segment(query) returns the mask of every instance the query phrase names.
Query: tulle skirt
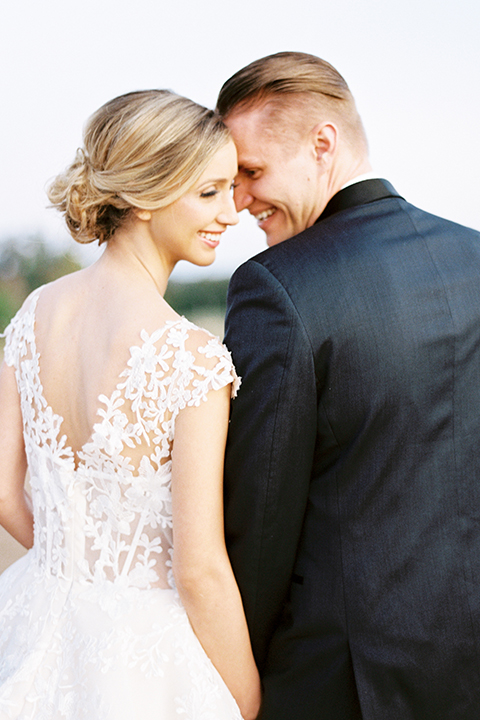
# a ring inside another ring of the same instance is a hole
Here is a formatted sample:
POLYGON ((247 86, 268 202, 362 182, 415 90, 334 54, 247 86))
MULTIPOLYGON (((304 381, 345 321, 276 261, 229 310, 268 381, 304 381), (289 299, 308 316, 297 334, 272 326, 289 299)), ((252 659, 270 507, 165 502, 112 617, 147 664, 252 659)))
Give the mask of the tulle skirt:
POLYGON ((91 584, 60 580, 52 576, 43 575, 35 560, 34 552, 30 551, 0 576, 0 720, 221 720, 241 720, 239 709, 222 679, 208 658, 193 631, 177 593, 171 589, 143 589, 123 587, 118 581, 91 584))

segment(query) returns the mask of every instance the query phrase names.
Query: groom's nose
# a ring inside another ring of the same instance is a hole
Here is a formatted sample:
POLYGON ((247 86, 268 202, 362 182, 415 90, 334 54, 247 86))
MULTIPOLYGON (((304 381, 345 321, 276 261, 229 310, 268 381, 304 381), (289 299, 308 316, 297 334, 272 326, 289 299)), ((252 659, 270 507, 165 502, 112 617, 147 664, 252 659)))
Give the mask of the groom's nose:
POLYGON ((234 196, 234 200, 237 211, 239 212, 249 207, 253 201, 253 197, 250 193, 247 184, 245 180, 241 178, 237 178, 235 181, 234 196))

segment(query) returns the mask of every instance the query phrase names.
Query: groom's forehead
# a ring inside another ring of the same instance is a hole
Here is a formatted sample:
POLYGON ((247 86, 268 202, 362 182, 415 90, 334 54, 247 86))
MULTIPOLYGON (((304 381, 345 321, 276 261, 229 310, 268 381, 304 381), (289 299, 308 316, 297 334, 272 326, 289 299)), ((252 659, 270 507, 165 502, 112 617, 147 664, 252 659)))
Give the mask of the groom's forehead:
POLYGON ((245 143, 260 140, 267 143, 288 141, 295 133, 295 128, 299 119, 293 114, 272 107, 271 102, 254 105, 240 108, 226 117, 225 122, 230 129, 236 143, 245 143))
POLYGON ((226 122, 230 129, 238 151, 238 165, 239 171, 260 168, 271 161, 280 161, 298 153, 301 143, 300 134, 298 130, 298 124, 294 118, 290 124, 285 116, 278 123, 278 116, 270 112, 263 107, 253 107, 239 111, 227 117, 226 122))
POLYGON ((252 145, 258 141, 265 143, 280 144, 288 146, 290 150, 295 149, 304 138, 305 134, 311 126, 315 125, 320 116, 319 109, 314 100, 305 94, 297 95, 289 94, 265 100, 253 101, 234 109, 224 120, 231 131, 236 144, 252 145))
POLYGON ((244 122, 254 123, 258 129, 267 130, 275 126, 281 125, 285 122, 291 123, 294 115, 294 110, 292 98, 287 96, 282 97, 253 99, 249 102, 240 104, 229 113, 224 120, 228 126, 231 119, 237 117, 241 117, 244 122))

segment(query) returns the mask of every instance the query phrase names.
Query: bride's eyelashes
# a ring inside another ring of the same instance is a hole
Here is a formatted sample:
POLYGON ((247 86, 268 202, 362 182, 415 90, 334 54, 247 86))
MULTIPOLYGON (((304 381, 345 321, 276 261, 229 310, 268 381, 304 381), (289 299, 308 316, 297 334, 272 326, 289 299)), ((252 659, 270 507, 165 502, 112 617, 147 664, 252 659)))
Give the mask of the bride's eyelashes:
MULTIPOLYGON (((220 190, 216 188, 211 188, 213 189, 203 191, 200 193, 200 197, 205 198, 213 197, 218 194, 220 190)), ((230 193, 232 194, 236 186, 237 188, 238 183, 232 182, 229 188, 230 193)))

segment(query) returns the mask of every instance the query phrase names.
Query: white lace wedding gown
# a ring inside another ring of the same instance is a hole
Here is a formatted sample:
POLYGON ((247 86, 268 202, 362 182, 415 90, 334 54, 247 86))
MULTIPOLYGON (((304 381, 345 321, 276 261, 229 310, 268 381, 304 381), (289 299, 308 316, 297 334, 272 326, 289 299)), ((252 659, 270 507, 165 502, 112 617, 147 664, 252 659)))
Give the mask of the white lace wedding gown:
POLYGON ((171 453, 176 415, 182 407, 201 403, 210 389, 238 382, 228 351, 217 339, 184 319, 169 322, 150 335, 143 331, 111 397, 99 396, 99 418, 89 441, 75 457, 62 433, 62 418, 54 413, 44 397, 34 331, 37 290, 6 330, 5 360, 15 368, 21 399, 35 518, 35 546, 0 577, 0 719, 45 720, 242 720, 237 705, 194 634, 174 586, 172 574, 171 453))

